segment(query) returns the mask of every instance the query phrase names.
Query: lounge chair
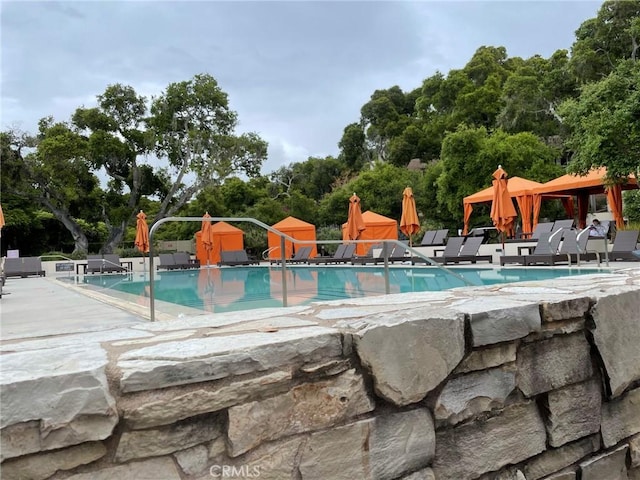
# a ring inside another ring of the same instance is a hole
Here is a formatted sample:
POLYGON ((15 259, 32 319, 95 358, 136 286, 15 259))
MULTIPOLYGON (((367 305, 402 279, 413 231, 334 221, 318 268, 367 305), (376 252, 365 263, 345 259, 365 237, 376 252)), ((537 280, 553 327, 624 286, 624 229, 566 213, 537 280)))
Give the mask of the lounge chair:
POLYGON ((42 267, 41 260, 39 257, 23 257, 23 275, 26 276, 33 275, 42 276, 47 275, 42 267))
POLYGON ((509 263, 515 263, 525 265, 527 257, 534 255, 547 255, 556 254, 561 239, 559 235, 555 236, 551 241, 551 232, 542 232, 538 239, 533 252, 529 255, 504 255, 500 257, 500 265, 502 266, 509 263))
POLYGON ((200 267, 200 261, 197 259, 191 259, 191 256, 186 252, 174 252, 173 255, 174 262, 177 268, 182 269, 191 269, 200 267))
POLYGON ((221 252, 221 259, 218 265, 221 266, 240 266, 258 264, 258 261, 250 258, 245 250, 228 250, 221 252))
POLYGON ((447 239, 449 231, 448 229, 439 229, 441 230, 437 230, 432 243, 431 245, 439 246, 440 245, 445 245, 446 242, 447 244, 447 239))
POLYGON ((552 265, 565 262, 569 264, 575 263, 579 264, 584 251, 585 258, 586 260, 586 242, 584 242, 584 247, 579 246, 577 232, 574 230, 564 229, 562 235, 562 242, 557 253, 539 254, 526 256, 524 264, 527 266, 539 264, 552 265))
POLYGON ((112 273, 116 272, 118 273, 127 272, 127 270, 122 264, 119 256, 115 254, 104 254, 103 257, 104 262, 103 273, 112 273))
POLYGON ((421 241, 420 245, 423 246, 428 246, 433 245, 433 241, 435 237, 436 233, 436 230, 429 230, 427 231, 426 231, 421 241))
POLYGON ((22 258, 5 258, 4 265, 4 277, 21 277, 23 272, 22 267, 22 258))
POLYGON ((574 219, 564 219, 562 220, 556 220, 553 224, 553 226, 551 232, 553 233, 563 229, 569 229, 573 228, 574 219))
POLYGON ((338 259, 342 259, 344 255, 345 250, 348 245, 346 244, 340 244, 336 250, 333 256, 319 256, 312 259, 309 259, 309 263, 317 264, 328 263, 333 260, 338 259))
POLYGON ((42 269, 41 260, 39 257, 21 257, 17 258, 5 258, 3 277, 20 277, 25 278, 31 275, 45 276, 46 272, 42 269))
POLYGON ((93 273, 112 273, 116 272, 120 273, 128 270, 121 265, 119 256, 115 254, 104 254, 104 256, 98 255, 87 255, 87 261, 86 272, 93 273))
POLYGON ((345 263, 350 262, 353 258, 355 254, 356 248, 356 244, 354 243, 352 244, 348 244, 345 248, 342 256, 343 257, 330 260, 328 263, 345 263))
MULTIPOLYGON (((294 263, 292 264, 301 263, 307 263, 310 257, 312 250, 312 246, 303 246, 298 248, 293 257, 285 261, 288 263, 294 263)), ((279 264, 283 261, 280 259, 272 259, 270 263, 273 264, 279 264)))
MULTIPOLYGON (((386 260, 391 263, 405 261, 411 261, 411 258, 406 256, 407 249, 405 245, 396 244, 390 245, 389 243, 386 247, 389 252, 386 260)), ((367 264, 369 263, 376 264, 384 263, 385 257, 385 248, 383 247, 375 256, 371 255, 363 257, 351 257, 351 264, 367 264)))
POLYGON ((91 273, 102 273, 102 268, 103 260, 101 255, 88 254, 87 257, 87 261, 86 272, 91 273))
POLYGON ((438 257, 435 261, 440 261, 445 264, 450 263, 468 262, 475 263, 478 261, 486 261, 491 262, 493 258, 492 255, 478 255, 479 248, 483 241, 483 237, 470 237, 466 239, 458 253, 454 255, 447 255, 443 254, 443 257, 438 257))
POLYGON ((563 236, 559 234, 552 234, 544 233, 538 241, 534 250, 531 254, 523 256, 522 264, 527 265, 534 265, 538 263, 543 263, 552 255, 557 255, 559 246, 563 236))
POLYGON ((609 254, 609 260, 613 260, 638 261, 639 259, 633 252, 638 249, 637 245, 639 234, 639 230, 619 230, 616 234, 613 245, 609 254))
POLYGON ((543 223, 538 223, 535 228, 531 235, 531 240, 537 240, 539 239, 541 234, 544 233, 551 233, 553 229, 554 223, 555 222, 541 222, 543 223))
MULTIPOLYGON (((460 253, 460 250, 464 242, 465 237, 450 237, 447 241, 444 250, 435 250, 435 257, 430 257, 435 261, 439 263, 444 263, 445 257, 449 257, 456 256, 460 253), (441 256, 438 256, 438 253, 441 253, 441 256)), ((411 260, 415 263, 425 263, 426 261, 419 257, 415 257, 411 260)))
POLYGON ((159 256, 159 264, 157 267, 158 270, 175 270, 182 268, 176 264, 174 256, 172 253, 160 253, 159 256))

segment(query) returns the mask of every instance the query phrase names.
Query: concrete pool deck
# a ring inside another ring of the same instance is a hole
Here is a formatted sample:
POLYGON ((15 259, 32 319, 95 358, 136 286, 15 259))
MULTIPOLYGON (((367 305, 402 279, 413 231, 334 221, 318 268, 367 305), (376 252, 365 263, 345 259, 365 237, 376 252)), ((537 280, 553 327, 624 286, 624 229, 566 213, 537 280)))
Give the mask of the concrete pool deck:
MULTIPOLYGON (((3 295, 0 301, 0 342, 11 342, 21 339, 38 338, 89 332, 101 332, 148 324, 149 309, 147 305, 110 299, 105 300, 105 296, 58 281, 55 275, 45 277, 9 278, 3 289, 3 295)), ((612 271, 640 267, 639 262, 612 262, 609 267, 612 271)), ((179 315, 170 315, 170 309, 165 309, 168 313, 158 313, 159 307, 157 303, 157 320, 168 320, 179 315)), ((596 265, 586 264, 585 268, 592 268, 596 265)), ((491 268, 490 264, 479 268, 491 268)), ((201 317, 205 312, 199 312, 201 317)))

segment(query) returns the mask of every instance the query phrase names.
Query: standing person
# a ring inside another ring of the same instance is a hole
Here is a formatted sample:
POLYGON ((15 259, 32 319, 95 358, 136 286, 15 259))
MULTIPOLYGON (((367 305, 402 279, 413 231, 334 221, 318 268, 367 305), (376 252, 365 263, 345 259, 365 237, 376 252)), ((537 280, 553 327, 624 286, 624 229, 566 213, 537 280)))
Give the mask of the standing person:
POLYGON ((602 237, 606 236, 606 233, 605 228, 600 222, 598 219, 594 218, 592 221, 592 223, 589 227, 589 236, 596 237, 602 237))

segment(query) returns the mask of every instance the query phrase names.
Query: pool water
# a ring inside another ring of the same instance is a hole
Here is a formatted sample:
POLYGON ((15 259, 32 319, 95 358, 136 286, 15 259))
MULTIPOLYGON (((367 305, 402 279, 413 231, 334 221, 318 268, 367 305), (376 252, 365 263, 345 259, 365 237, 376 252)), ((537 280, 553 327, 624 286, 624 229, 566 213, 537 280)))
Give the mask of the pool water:
MULTIPOLYGON (((207 268, 197 270, 161 272, 154 275, 154 291, 156 300, 210 312, 222 312, 283 306, 282 270, 277 267, 256 266, 252 267, 207 268)), ((326 267, 300 266, 286 269, 286 278, 288 297, 287 306, 308 304, 315 301, 330 300, 380 295, 385 293, 384 269, 380 267, 334 266, 326 267)), ((476 286, 535 280, 543 280, 566 276, 589 274, 604 271, 596 268, 551 269, 538 267, 530 268, 470 268, 451 270, 476 286)), ((389 269, 390 293, 402 293, 445 290, 466 285, 464 281, 441 268, 417 267, 395 267, 389 269)), ((79 280, 85 284, 126 293, 145 301, 149 295, 149 283, 148 274, 136 273, 120 275, 86 275, 79 280)))

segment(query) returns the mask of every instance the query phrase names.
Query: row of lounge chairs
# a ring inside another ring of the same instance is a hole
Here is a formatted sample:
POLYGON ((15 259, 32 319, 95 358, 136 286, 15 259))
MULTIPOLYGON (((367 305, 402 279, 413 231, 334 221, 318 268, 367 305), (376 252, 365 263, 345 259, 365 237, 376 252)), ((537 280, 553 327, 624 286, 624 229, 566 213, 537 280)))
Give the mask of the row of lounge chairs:
POLYGON ((19 257, 17 258, 5 258, 4 262, 3 277, 20 277, 25 278, 29 276, 45 276, 46 273, 42 266, 40 257, 19 257))
POLYGON ((191 259, 191 256, 186 252, 177 252, 173 253, 165 253, 159 254, 159 264, 157 268, 159 270, 163 269, 166 270, 175 270, 194 269, 200 267, 200 261, 197 259, 191 259))
POLYGON ((438 230, 427 230, 424 235, 421 241, 420 246, 437 246, 444 245, 446 242, 449 230, 447 229, 442 229, 438 230))
POLYGON ((220 252, 220 262, 217 264, 220 266, 235 266, 250 265, 259 264, 258 259, 250 258, 245 250, 229 250, 220 252))
MULTIPOLYGON (((515 263, 527 266, 538 265, 554 265, 558 263, 579 264, 582 260, 587 261, 595 259, 600 265, 600 252, 587 252, 587 243, 589 239, 588 230, 584 230, 579 233, 575 230, 564 229, 561 234, 554 232, 544 232, 540 234, 533 252, 527 255, 518 255, 500 256, 500 265, 515 263)), ((612 249, 608 252, 609 260, 619 260, 634 261, 639 260, 638 253, 638 240, 640 232, 636 230, 617 231, 612 249)))
POLYGON ((106 254, 100 255, 88 254, 87 259, 86 272, 91 274, 100 273, 125 273, 129 270, 123 266, 119 257, 117 254, 106 254))

